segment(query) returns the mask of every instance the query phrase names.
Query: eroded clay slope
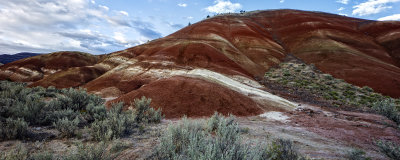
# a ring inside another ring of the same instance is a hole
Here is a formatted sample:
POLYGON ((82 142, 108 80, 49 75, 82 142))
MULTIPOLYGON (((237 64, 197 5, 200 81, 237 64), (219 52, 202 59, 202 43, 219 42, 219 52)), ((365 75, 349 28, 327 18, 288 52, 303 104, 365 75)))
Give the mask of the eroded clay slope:
POLYGON ((360 86, 368 86, 381 93, 394 97, 400 97, 399 38, 399 28, 400 22, 377 22, 317 12, 311 12, 292 10, 273 10, 269 11, 257 11, 244 14, 230 14, 216 16, 186 27, 166 37, 149 42, 145 44, 99 57, 89 60, 81 55, 76 56, 76 61, 66 62, 70 66, 64 67, 62 62, 61 68, 49 74, 42 69, 45 64, 52 62, 43 58, 6 65, 1 67, 0 75, 13 80, 34 82, 30 86, 83 87, 89 91, 100 95, 111 102, 123 101, 127 104, 143 95, 150 96, 171 118, 186 114, 196 116, 206 116, 215 111, 221 111, 225 114, 230 113, 235 113, 239 115, 253 115, 258 114, 262 111, 281 110, 290 110, 295 108, 296 104, 262 90, 263 86, 256 81, 257 77, 262 77, 269 68, 281 63, 287 55, 292 54, 309 64, 313 64, 322 71, 353 84, 360 86), (241 99, 250 105, 246 106, 228 97, 242 97, 241 99), (203 101, 194 101, 202 95, 210 95, 203 101), (173 99, 167 100, 165 95, 177 95, 173 99), (225 106, 232 106, 240 109, 227 110, 225 106), (26 72, 26 67, 36 72, 26 72), (223 97, 214 99, 218 94, 223 97), (176 106, 178 102, 182 102, 181 106, 176 106), (194 99, 188 103, 182 103, 194 99), (218 105, 224 109, 218 109, 218 105))
POLYGON ((9 80, 23 82, 34 82, 40 80, 45 77, 53 74, 60 71, 66 70, 73 67, 90 66, 96 64, 99 60, 98 56, 80 52, 73 52, 65 51, 63 52, 56 52, 27 58, 3 65, 0 68, 0 80, 9 80))
MULTIPOLYGON (((291 10, 275 10, 254 12, 242 15, 238 14, 218 16, 196 23, 166 37, 146 44, 111 54, 110 57, 124 57, 128 63, 118 67, 118 72, 124 73, 124 68, 131 66, 140 66, 144 68, 172 69, 177 68, 202 68, 227 75, 245 77, 251 79, 263 75, 270 67, 280 63, 285 56, 290 53, 310 64, 315 64, 320 70, 359 86, 370 86, 375 90, 389 96, 400 97, 400 70, 398 66, 398 30, 399 22, 376 22, 323 13, 291 10), (149 63, 135 63, 149 61, 149 63)), ((113 70, 112 76, 104 76, 88 84, 89 90, 98 91, 111 87, 115 87, 116 83, 104 82, 107 78, 115 82, 123 82, 120 87, 116 87, 122 94, 126 93, 139 86, 148 83, 149 78, 139 80, 131 77, 123 76, 117 77, 113 70), (130 87, 122 84, 134 81, 136 87, 130 87)), ((120 92, 114 88, 114 92, 120 92)))
POLYGON ((280 43, 285 48, 287 53, 291 53, 309 64, 313 63, 321 70, 332 75, 337 78, 343 79, 353 84, 360 86, 368 86, 381 93, 394 97, 400 97, 400 69, 398 64, 399 36, 400 22, 378 22, 351 18, 342 16, 323 13, 308 12, 288 10, 279 10, 277 11, 266 11, 253 14, 254 20, 266 26, 271 26, 275 36, 280 43))

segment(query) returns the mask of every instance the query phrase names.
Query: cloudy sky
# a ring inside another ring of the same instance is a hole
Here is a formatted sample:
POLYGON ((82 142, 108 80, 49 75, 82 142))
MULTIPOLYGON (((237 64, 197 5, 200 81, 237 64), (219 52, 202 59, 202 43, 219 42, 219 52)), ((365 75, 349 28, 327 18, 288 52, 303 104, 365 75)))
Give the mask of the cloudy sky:
POLYGON ((296 9, 314 11, 320 11, 373 20, 400 20, 400 0, 309 0, 305 1, 295 0, 0 0, 0 53, 7 53, 30 52, 45 53, 63 50, 81 51, 96 54, 102 54, 120 50, 147 42, 147 41, 165 36, 179 30, 190 22, 194 23, 203 19, 208 15, 213 15, 218 13, 231 12, 271 9, 296 9))

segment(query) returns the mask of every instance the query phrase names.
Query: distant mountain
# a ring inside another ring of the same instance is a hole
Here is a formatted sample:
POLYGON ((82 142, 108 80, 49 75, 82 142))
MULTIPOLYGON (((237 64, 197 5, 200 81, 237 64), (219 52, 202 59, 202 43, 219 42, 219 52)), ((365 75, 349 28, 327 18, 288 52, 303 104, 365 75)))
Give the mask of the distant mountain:
POLYGON ((8 55, 10 54, 4 54, 0 55, 0 63, 5 64, 15 61, 26 58, 38 55, 41 55, 38 53, 32 53, 26 52, 22 52, 20 53, 14 54, 8 55))

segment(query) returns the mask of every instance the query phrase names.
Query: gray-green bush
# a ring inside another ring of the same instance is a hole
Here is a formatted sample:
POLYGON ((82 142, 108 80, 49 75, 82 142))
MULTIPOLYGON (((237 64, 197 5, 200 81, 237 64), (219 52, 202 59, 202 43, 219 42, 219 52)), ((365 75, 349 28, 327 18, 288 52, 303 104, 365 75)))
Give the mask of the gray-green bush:
POLYGON ((41 121, 41 124, 45 125, 51 123, 55 124, 54 123, 61 119, 67 119, 71 120, 74 119, 80 115, 80 113, 71 109, 60 109, 62 110, 58 110, 50 111, 43 116, 44 117, 41 121))
POLYGON ((267 159, 300 159, 304 158, 296 152, 291 142, 283 140, 279 140, 269 145, 258 145, 254 147, 247 143, 242 142, 240 131, 238 124, 233 117, 226 118, 219 114, 215 114, 205 124, 197 121, 191 121, 184 117, 179 124, 169 126, 165 134, 161 137, 161 141, 155 150, 153 155, 147 158, 150 159, 173 160, 188 159, 200 159, 223 160, 239 160, 248 159, 252 160, 267 159))
MULTIPOLYGON (((66 96, 64 97, 66 98, 62 99, 68 106, 65 107, 70 108, 74 110, 84 110, 89 103, 93 103, 95 105, 99 105, 105 102, 98 96, 87 94, 86 90, 79 88, 81 89, 77 89, 69 88, 67 89, 62 89, 62 94, 66 96)), ((67 108, 62 108, 65 109, 67 108)))
POLYGON ((91 103, 86 106, 86 112, 87 114, 85 119, 89 121, 87 122, 92 122, 96 120, 103 120, 107 115, 107 111, 106 107, 102 104, 98 105, 96 105, 92 103, 91 103))
POLYGON ((5 126, 0 129, 0 139, 22 138, 22 135, 11 135, 17 130, 22 130, 20 125, 6 125, 6 119, 11 119, 26 124, 38 126, 53 126, 61 132, 63 136, 69 137, 74 136, 74 131, 83 126, 90 126, 90 130, 94 139, 99 140, 109 140, 123 136, 130 133, 136 128, 138 128, 143 131, 146 123, 159 123, 163 117, 160 109, 156 110, 150 107, 151 100, 144 97, 134 100, 135 108, 133 111, 122 111, 122 104, 112 106, 109 111, 105 108, 104 100, 98 96, 89 94, 83 89, 75 89, 71 88, 59 90, 53 87, 46 88, 40 87, 26 88, 26 84, 4 81, 0 81, 0 125, 5 126), (9 128, 11 127, 20 127, 20 128, 9 128))
POLYGON ((0 152, 0 160, 23 160, 27 159, 29 155, 27 150, 26 149, 22 144, 18 143, 11 151, 7 152, 0 152))
MULTIPOLYGON (((89 94, 83 89, 74 89, 72 88, 59 90, 53 87, 45 88, 41 87, 25 88, 26 84, 4 81, 0 81, 0 120, 10 117, 17 118, 21 118, 33 125, 51 125, 59 119, 66 117, 72 119, 80 112, 85 113, 89 105, 94 106, 102 106, 105 102, 98 96, 89 94)), ((88 116, 88 121, 93 121, 91 115, 88 116)), ((91 112, 87 114, 94 113, 91 112)))
POLYGON ((75 135, 75 131, 78 129, 78 125, 80 121, 79 117, 74 118, 76 119, 71 120, 67 118, 64 118, 60 119, 52 125, 56 128, 56 129, 62 133, 62 136, 69 137, 73 137, 75 135))
POLYGON ((265 149, 264 150, 261 155, 260 158, 257 157, 257 159, 262 159, 279 160, 293 160, 306 159, 300 155, 296 150, 291 141, 282 139, 278 139, 274 141, 265 149))
POLYGON ((366 153, 362 150, 358 149, 355 149, 351 150, 351 151, 347 153, 346 158, 346 159, 351 160, 370 160, 371 158, 365 156, 366 153))
POLYGON ((154 110, 151 106, 150 108, 151 99, 147 99, 145 96, 140 99, 135 99, 134 101, 135 109, 132 111, 122 111, 123 105, 122 103, 114 104, 109 111, 105 112, 102 109, 94 107, 89 107, 88 112, 92 114, 95 121, 91 125, 91 129, 92 135, 95 140, 101 140, 106 141, 122 137, 132 132, 136 128, 143 130, 145 123, 157 123, 161 122, 162 116, 161 110, 154 110))
POLYGON ((111 160, 117 157, 118 156, 118 152, 114 154, 107 151, 107 144, 103 142, 98 143, 100 144, 86 144, 78 143, 77 146, 77 150, 73 151, 72 151, 66 156, 61 159, 68 160, 111 160))
POLYGON ((105 118, 103 119, 95 120, 91 125, 91 133, 94 139, 97 140, 102 140, 106 141, 121 137, 125 135, 130 131, 128 130, 136 124, 130 122, 131 117, 130 119, 131 114, 123 112, 122 107, 123 107, 122 103, 119 104, 114 104, 111 108, 107 113, 105 118))
POLYGON ((400 146, 399 144, 395 144, 391 142, 387 141, 378 141, 376 144, 379 148, 382 153, 383 153, 389 158, 393 160, 399 160, 400 158, 400 146))
POLYGON ((30 157, 26 160, 51 160, 56 159, 56 158, 53 153, 46 151, 44 152, 34 153, 30 155, 30 157))
POLYGON ((135 108, 134 113, 136 115, 134 119, 135 119, 135 122, 140 123, 144 122, 147 123, 159 123, 163 117, 161 113, 161 109, 159 109, 155 110, 154 108, 150 107, 151 99, 147 99, 147 98, 143 96, 141 99, 136 99, 134 100, 134 104, 135 108))
POLYGON ((400 124, 400 116, 399 111, 396 107, 395 102, 392 100, 383 100, 381 101, 376 102, 372 105, 372 109, 373 109, 378 113, 384 116, 393 121, 398 125, 400 124))
POLYGON ((70 150, 63 154, 55 154, 50 151, 30 152, 22 145, 24 144, 19 143, 8 152, 0 152, 0 160, 55 160, 53 159, 62 160, 111 160, 116 158, 120 154, 122 150, 126 149, 126 144, 117 144, 118 148, 113 150, 112 147, 116 145, 113 143, 110 152, 108 149, 109 143, 102 142, 91 144, 83 144, 82 142, 78 142, 74 145, 77 145, 75 150, 74 147, 70 150))
POLYGON ((119 139, 115 139, 117 140, 114 140, 112 144, 110 149, 111 153, 119 153, 126 149, 130 147, 130 145, 126 143, 119 139))
POLYGON ((0 139, 11 139, 24 138, 26 135, 28 131, 28 123, 24 121, 25 120, 19 118, 17 119, 7 118, 5 123, 1 122, 0 123, 0 139))

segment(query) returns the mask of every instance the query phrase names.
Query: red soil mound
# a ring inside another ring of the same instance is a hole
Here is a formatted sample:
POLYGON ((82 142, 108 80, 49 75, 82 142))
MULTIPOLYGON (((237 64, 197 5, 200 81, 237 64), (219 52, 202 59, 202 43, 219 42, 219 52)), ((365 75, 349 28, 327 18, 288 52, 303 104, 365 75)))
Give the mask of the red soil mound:
POLYGON ((69 68, 69 69, 57 72, 46 77, 29 85, 29 87, 33 87, 38 86, 46 87, 53 86, 57 88, 61 88, 78 87, 83 85, 94 79, 95 79, 102 75, 105 71, 104 69, 97 67, 90 66, 86 66, 84 67, 79 67, 69 68))
POLYGON ((162 111, 166 118, 178 118, 184 115, 191 117, 210 116, 216 111, 224 114, 228 114, 230 113, 239 116, 243 116, 256 115, 262 113, 262 111, 254 101, 248 97, 220 85, 199 79, 178 76, 165 79, 159 80, 143 86, 136 90, 124 95, 117 99, 109 102, 109 104, 122 101, 128 104, 136 98, 139 98, 145 96, 152 99, 152 106, 162 108, 162 111))
POLYGON ((96 64, 99 60, 98 57, 90 54, 79 52, 71 52, 65 51, 63 52, 57 52, 49 54, 41 55, 28 58, 9 63, 0 67, 0 80, 8 79, 13 81, 32 82, 42 79, 46 75, 52 74, 56 71, 65 70, 69 68, 75 67, 88 66, 96 64))

